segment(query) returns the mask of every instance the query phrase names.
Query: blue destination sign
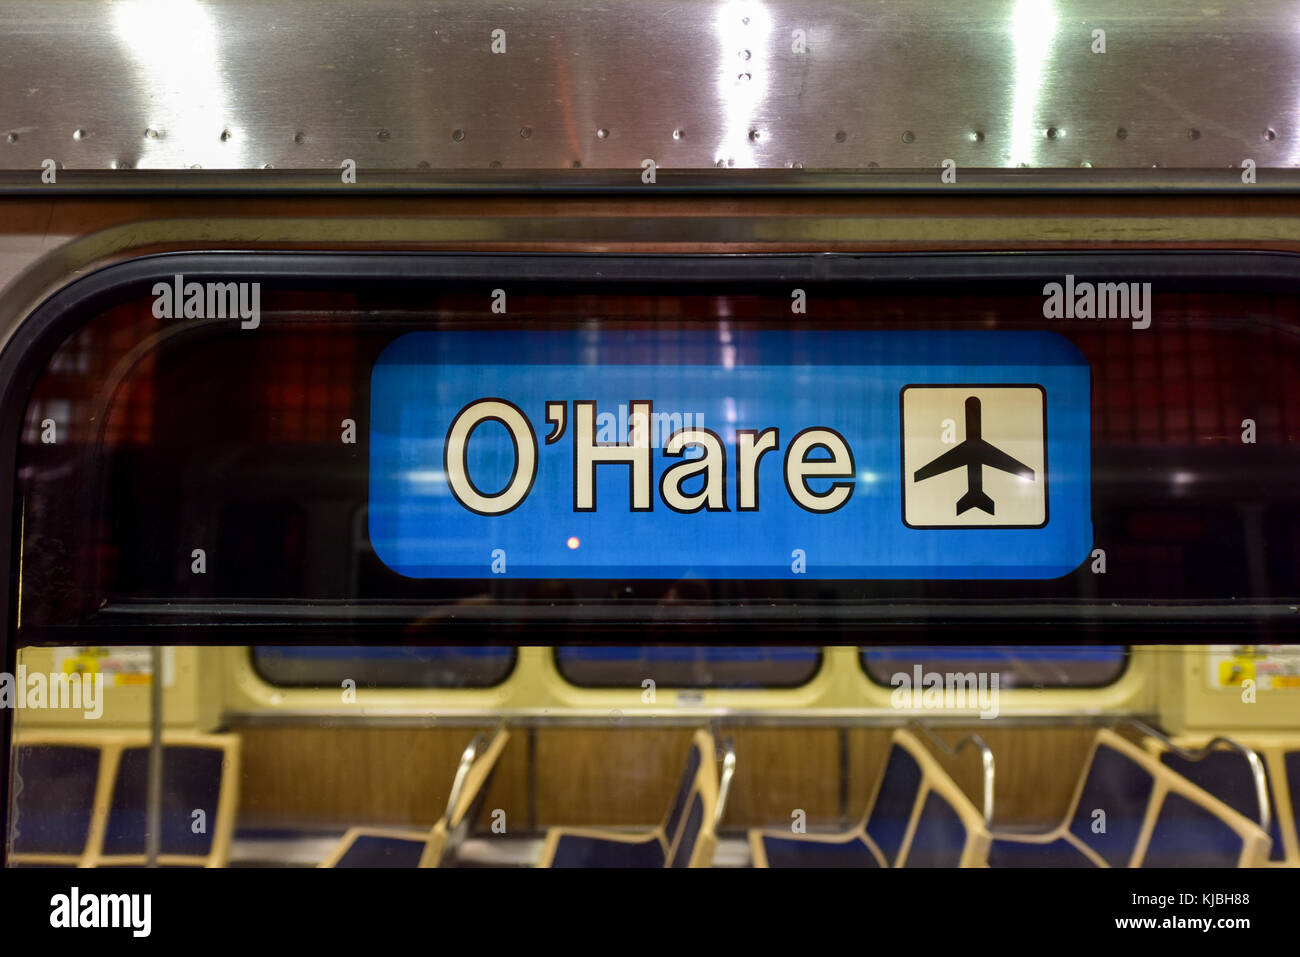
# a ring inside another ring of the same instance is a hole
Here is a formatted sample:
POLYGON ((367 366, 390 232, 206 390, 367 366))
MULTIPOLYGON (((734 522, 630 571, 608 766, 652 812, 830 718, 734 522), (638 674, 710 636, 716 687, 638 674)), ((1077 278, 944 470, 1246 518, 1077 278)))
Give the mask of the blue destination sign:
POLYGON ((390 343, 374 365, 371 389, 369 534, 377 554, 393 571, 414 578, 523 578, 908 579, 1053 578, 1068 574, 1088 557, 1093 543, 1090 508, 1090 374, 1085 359, 1067 339, 1048 331, 592 330, 410 333, 390 343))

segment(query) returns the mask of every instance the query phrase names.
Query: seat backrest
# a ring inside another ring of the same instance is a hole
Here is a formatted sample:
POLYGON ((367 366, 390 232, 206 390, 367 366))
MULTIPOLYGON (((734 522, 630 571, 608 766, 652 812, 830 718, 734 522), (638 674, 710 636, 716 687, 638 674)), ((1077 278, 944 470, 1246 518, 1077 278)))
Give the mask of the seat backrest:
POLYGON ((1155 784, 1154 764, 1137 748, 1113 732, 1103 729, 1096 736, 1075 792, 1067 818, 1069 831, 1092 852, 1097 861, 1111 867, 1128 867, 1143 829, 1155 784))
MULTIPOLYGON (((1300 815, 1297 811, 1296 790, 1300 785, 1300 741, 1293 736, 1270 733, 1233 733, 1229 736, 1237 744, 1254 750, 1261 759, 1265 776, 1270 815, 1269 835, 1272 841, 1267 863, 1282 866, 1300 866, 1300 815)), ((1143 744, 1164 763, 1250 820, 1257 821, 1259 816, 1258 800, 1252 770, 1245 756, 1237 751, 1221 747, 1198 761, 1187 761, 1156 738, 1143 738, 1143 744)), ((1202 749, 1213 736, 1207 735, 1174 738, 1172 743, 1183 750, 1194 751, 1202 749)))
POLYGON ((9 858, 16 863, 42 863, 75 865, 81 862, 91 841, 93 812, 102 762, 102 751, 98 746, 52 741, 15 744, 11 758, 13 783, 10 812, 9 858))
POLYGON ((986 865, 991 836, 980 812, 924 745, 910 732, 900 729, 894 732, 885 772, 868 817, 868 832, 892 867, 977 867, 986 865), (912 803, 896 852, 878 843, 882 836, 892 843, 897 832, 885 823, 901 821, 901 808, 910 790, 912 803), (891 764, 898 781, 890 782, 891 764), (878 824, 875 835, 870 830, 873 820, 878 824))
POLYGON ((868 807, 865 822, 865 831, 885 857, 884 866, 894 866, 904 842, 912 819, 923 777, 922 769, 913 751, 906 743, 911 736, 904 732, 895 732, 891 741, 884 768, 868 807))
MULTIPOLYGON (((219 803, 223 790, 225 752, 221 747, 166 744, 163 750, 162 808, 159 854, 206 859, 212 850, 219 803), (201 813, 203 827, 194 826, 201 813)), ((101 849, 102 859, 145 855, 146 849, 148 776, 150 755, 149 746, 139 745, 122 748, 110 800, 108 818, 101 849)))
MULTIPOLYGON (((1158 757, 1163 764, 1220 800, 1248 819, 1258 820, 1260 811, 1255 780, 1247 756, 1237 751, 1225 749, 1214 750, 1198 760, 1191 760, 1163 747, 1158 757)), ((1273 843, 1270 853, 1270 860, 1283 860, 1285 851, 1281 835, 1281 820, 1273 810, 1277 807, 1271 777, 1265 764, 1264 768, 1265 784, 1269 806, 1270 837, 1273 843)))
POLYGON ((718 800, 718 779, 715 761, 716 745, 714 737, 709 731, 699 730, 694 734, 672 806, 665 821, 663 832, 668 851, 665 863, 666 867, 704 867, 711 863, 716 843, 715 822, 718 800))
POLYGON ((1300 747, 1295 749, 1279 748, 1277 756, 1279 762, 1282 766, 1281 781, 1285 782, 1284 787, 1279 789, 1279 801, 1276 806, 1278 816, 1287 820, 1291 827, 1291 844, 1297 856, 1297 863, 1300 863, 1300 747))
POLYGON ((1256 824, 1124 738, 1107 729, 1099 730, 1067 817, 1069 830, 1100 862, 1112 867, 1254 866, 1268 854, 1269 838, 1256 824))
MULTIPOLYGON (((150 750, 148 736, 142 732, 75 734, 41 732, 22 736, 15 741, 15 774, 21 777, 14 799, 14 863, 50 863, 133 866, 146 863, 147 787, 150 750), (91 808, 107 808, 107 815, 91 815, 91 808)), ((176 732, 163 736, 162 826, 159 841, 159 863, 168 866, 221 866, 226 863, 233 835, 239 771, 239 739, 233 735, 176 732)))

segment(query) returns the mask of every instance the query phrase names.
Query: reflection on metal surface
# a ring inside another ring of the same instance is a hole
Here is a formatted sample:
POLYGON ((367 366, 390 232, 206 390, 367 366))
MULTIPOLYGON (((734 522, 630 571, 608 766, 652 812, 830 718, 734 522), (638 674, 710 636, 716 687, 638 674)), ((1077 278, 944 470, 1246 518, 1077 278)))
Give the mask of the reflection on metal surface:
POLYGON ((1042 130, 1037 124, 1046 73, 1051 65, 1051 45, 1057 28, 1052 0, 1017 0, 1012 14, 1011 35, 1014 53, 1014 78, 1011 90, 1012 104, 1010 123, 1011 149, 1007 166, 1029 165, 1033 162, 1042 130))
MULTIPOLYGON (((111 5, 112 34, 129 57, 127 69, 139 81, 126 87, 141 96, 135 104, 121 103, 123 110, 134 108, 142 124, 141 161, 148 166, 153 155, 165 152, 164 136, 186 144, 199 144, 208 139, 228 143, 233 136, 209 137, 212 130, 219 128, 226 134, 225 124, 231 112, 222 78, 223 62, 212 20, 200 0, 132 0, 111 5)), ((239 168, 248 162, 237 140, 232 154, 226 157, 226 165, 239 168)), ((116 160, 117 168, 130 168, 135 163, 116 160)))
POLYGON ((726 0, 719 7, 715 28, 718 39, 717 95, 720 109, 721 132, 714 165, 718 167, 750 167, 766 165, 759 161, 758 149, 764 139, 759 117, 765 101, 771 74, 771 20, 763 4, 749 0, 726 0))
POLYGON ((1225 168, 1253 158, 1261 168, 1295 165, 1300 155, 1300 133, 1294 122, 1300 41, 1291 0, 1205 6, 1176 0, 971 0, 958 6, 943 0, 646 0, 637 3, 590 0, 441 0, 437 4, 387 0, 348 5, 307 0, 0 0, 0 169, 36 171, 46 157, 68 170, 181 169, 337 169, 345 157, 362 170, 638 170, 648 157, 661 169, 927 169, 951 157, 960 168, 1225 168), (1095 29, 1106 30, 1106 52, 1093 52, 1095 29))

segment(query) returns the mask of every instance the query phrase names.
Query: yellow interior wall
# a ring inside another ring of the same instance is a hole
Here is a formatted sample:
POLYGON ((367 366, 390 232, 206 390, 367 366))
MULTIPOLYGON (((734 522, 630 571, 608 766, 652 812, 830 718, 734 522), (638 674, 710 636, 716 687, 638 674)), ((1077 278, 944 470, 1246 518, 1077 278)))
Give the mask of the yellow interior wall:
POLYGON ((1162 718, 1169 732, 1177 734, 1210 731, 1256 730, 1300 732, 1300 688, 1272 689, 1256 689, 1252 701, 1242 688, 1211 688, 1209 648, 1197 648, 1182 656, 1179 667, 1162 676, 1160 690, 1162 718))
MULTIPOLYGON (((134 729, 148 727, 150 720, 151 686, 147 683, 117 685, 106 677, 103 686, 103 711, 98 719, 87 718, 81 709, 25 708, 14 711, 16 729, 76 729, 82 731, 134 729)), ((172 730, 213 730, 200 724, 214 724, 215 710, 209 711, 206 722, 200 722, 200 656, 205 649, 177 646, 173 651, 172 683, 164 687, 164 723, 172 730)), ((18 664, 25 667, 28 675, 53 673, 57 664, 55 650, 50 648, 21 648, 18 653, 18 664)), ((214 709, 220 702, 210 699, 203 703, 214 709)))
MULTIPOLYGON (((641 688, 595 689, 573 687, 558 674, 550 647, 521 647, 515 669, 503 684, 491 689, 358 689, 355 703, 345 703, 339 689, 274 688, 254 672, 247 647, 174 648, 173 682, 164 689, 165 724, 175 730, 216 731, 233 718, 314 715, 370 719, 436 715, 450 717, 499 716, 520 718, 601 717, 636 720, 659 717, 704 719, 726 713, 793 716, 812 718, 971 718, 971 711, 898 711, 890 705, 890 688, 874 684, 861 672, 855 648, 825 648, 822 669, 800 688, 772 690, 682 690, 658 687, 654 703, 644 702, 641 688)), ((1172 733, 1218 730, 1294 731, 1300 728, 1300 689, 1258 691, 1254 703, 1244 702, 1239 689, 1212 690, 1207 676, 1209 650, 1197 647, 1147 646, 1134 648, 1129 667, 1119 681, 1102 689, 1004 690, 1000 696, 998 719, 1136 714, 1151 717, 1172 733)), ((149 684, 118 685, 105 680, 103 717, 91 722, 79 710, 23 709, 16 712, 18 728, 42 729, 117 730, 149 725, 149 684)), ((50 673, 56 666, 53 648, 21 648, 18 660, 30 673, 50 673)))

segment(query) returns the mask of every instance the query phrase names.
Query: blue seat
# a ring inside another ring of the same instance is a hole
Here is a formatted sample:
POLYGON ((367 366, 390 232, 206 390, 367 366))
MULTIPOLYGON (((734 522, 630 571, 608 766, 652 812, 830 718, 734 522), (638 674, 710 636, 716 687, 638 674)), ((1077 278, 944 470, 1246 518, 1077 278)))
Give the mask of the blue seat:
POLYGON ((1255 866, 1267 852, 1270 838, 1247 818, 1114 732, 1104 729, 1098 732, 1064 821, 1052 830, 1036 833, 995 831, 988 864, 993 867, 1166 867, 1255 866))
MULTIPOLYGON (((160 854, 206 858, 211 851, 214 834, 211 829, 194 827, 195 811, 201 811, 205 820, 216 821, 222 788, 224 751, 216 747, 168 746, 164 747, 160 854)), ((113 788, 101 854, 104 859, 145 854, 149 749, 142 746, 122 749, 113 788)))
POLYGON ((983 865, 990 839, 981 815, 912 733, 900 729, 894 732, 885 767, 864 817, 850 831, 824 834, 795 834, 785 829, 753 829, 748 834, 755 867, 950 867, 983 865))
POLYGON ((455 848, 477 818, 479 805, 488 788, 498 760, 509 738, 509 732, 501 726, 490 738, 483 734, 476 735, 462 753, 450 790, 445 813, 430 829, 408 829, 357 827, 349 829, 319 867, 328 868, 396 868, 441 867, 454 853, 455 848))
MULTIPOLYGON (((716 844, 715 825, 725 801, 725 786, 721 798, 715 763, 715 741, 709 732, 701 730, 694 735, 672 804, 662 824, 653 828, 630 832, 606 828, 576 828, 554 827, 548 831, 537 867, 700 867, 710 865, 716 844)), ((734 755, 727 760, 727 777, 734 766, 734 755)))
MULTIPOLYGON (((1227 804, 1245 817, 1256 819, 1259 813, 1254 776, 1246 756, 1240 752, 1226 749, 1213 751, 1199 760, 1189 760, 1172 751, 1164 750, 1159 757, 1164 764, 1227 804)), ((1273 843, 1269 855, 1269 861, 1282 861, 1286 854, 1281 832, 1283 818, 1279 814, 1270 813, 1270 837, 1273 843)), ((1267 797, 1270 808, 1278 808, 1271 778, 1265 763, 1264 770, 1267 797)))
MULTIPOLYGON (((148 735, 138 731, 109 731, 83 735, 59 732, 23 734, 14 744, 14 774, 22 782, 15 792, 13 863, 89 866, 143 866, 146 861, 147 785, 150 748, 148 735), (92 808, 107 808, 107 815, 95 816, 92 808)), ((239 760, 239 739, 234 735, 170 732, 163 736, 162 763, 163 772, 162 829, 157 864, 170 867, 223 866, 227 860, 234 827, 239 760)))
MULTIPOLYGON (((1262 764, 1269 811, 1269 833, 1272 843, 1265 866, 1300 867, 1300 819, 1295 796, 1300 785, 1300 742, 1292 735, 1267 732, 1233 732, 1229 736, 1233 743, 1254 751, 1262 764)), ((1149 738, 1143 742, 1169 768, 1176 771, 1245 817, 1258 821, 1260 810, 1253 770, 1247 757, 1239 751, 1222 746, 1197 760, 1183 758, 1159 740, 1149 738)), ((1180 736, 1171 744, 1186 751, 1201 751, 1218 733, 1180 736)))
POLYGON ((10 814, 11 858, 15 863, 61 865, 74 865, 80 862, 90 841, 92 816, 101 764, 101 750, 97 747, 50 742, 15 745, 12 756, 13 793, 10 814))

